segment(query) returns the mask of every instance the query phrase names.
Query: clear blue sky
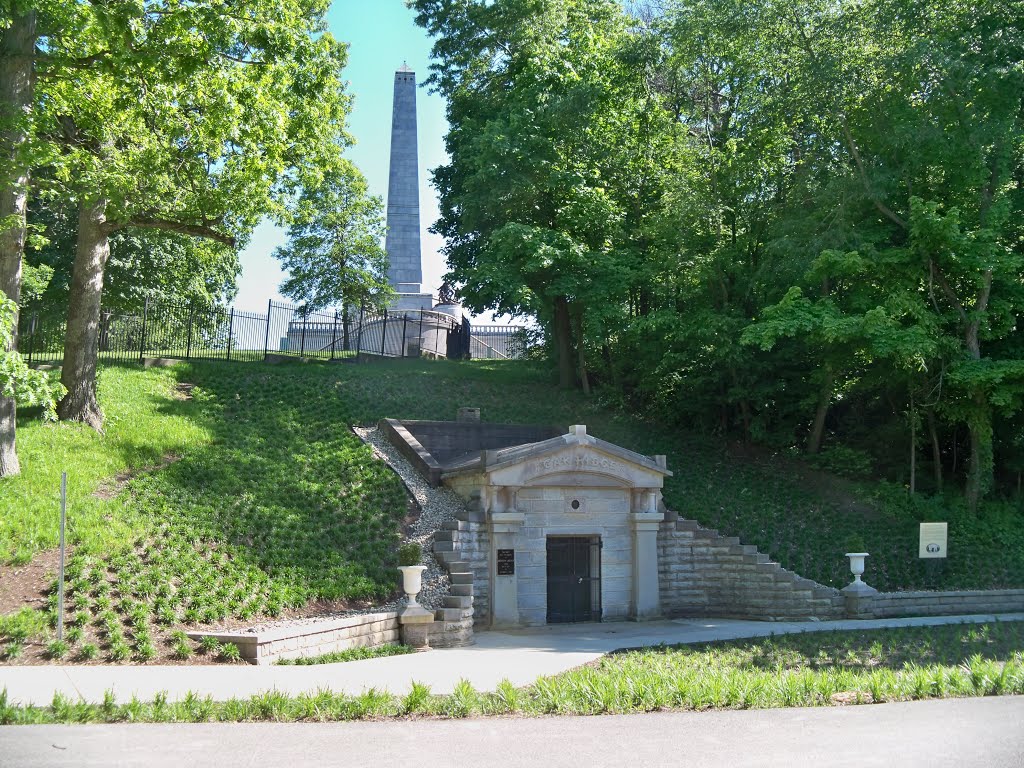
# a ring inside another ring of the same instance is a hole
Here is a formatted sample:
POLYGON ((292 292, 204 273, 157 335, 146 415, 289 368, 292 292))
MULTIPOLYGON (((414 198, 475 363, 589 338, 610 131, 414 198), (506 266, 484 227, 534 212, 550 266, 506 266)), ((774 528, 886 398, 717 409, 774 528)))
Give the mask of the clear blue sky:
MULTIPOLYGON (((414 69, 420 82, 427 77, 431 42, 425 31, 415 25, 413 12, 405 7, 403 0, 334 0, 328 18, 331 31, 337 39, 349 43, 349 62, 343 74, 355 99, 348 126, 357 143, 348 154, 366 176, 371 192, 386 200, 394 71, 405 62, 414 69)), ((443 241, 426 230, 439 217, 436 196, 429 182, 429 171, 446 161, 442 138, 447 130, 442 99, 421 87, 417 93, 421 219, 423 246, 424 289, 436 292, 446 268, 439 250, 443 241)), ((284 276, 271 252, 285 240, 285 232, 265 222, 256 230, 250 243, 241 255, 242 270, 236 306, 242 309, 264 310, 268 299, 282 300, 277 290, 284 276)))

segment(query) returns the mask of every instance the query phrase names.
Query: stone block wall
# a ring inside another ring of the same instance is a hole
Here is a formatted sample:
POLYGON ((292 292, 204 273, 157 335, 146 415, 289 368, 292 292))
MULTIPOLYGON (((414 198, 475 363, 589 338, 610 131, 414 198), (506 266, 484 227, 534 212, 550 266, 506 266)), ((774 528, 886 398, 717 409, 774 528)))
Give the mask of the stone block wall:
POLYGON ((875 595, 870 610, 871 615, 877 618, 911 616, 931 616, 973 614, 1024 613, 1024 589, 1007 590, 929 592, 909 592, 879 593, 875 595))
POLYGON ((547 621, 547 537, 563 535, 601 537, 600 567, 602 619, 610 621, 629 619, 632 611, 633 533, 629 525, 630 495, 626 488, 591 488, 572 489, 539 487, 520 489, 516 509, 526 515, 516 553, 516 567, 518 583, 518 612, 523 625, 544 625, 547 621), (571 511, 570 503, 575 498, 580 504, 578 511, 571 511))
POLYGON ((212 636, 222 643, 234 643, 239 649, 242 658, 250 663, 262 665, 271 664, 280 659, 314 656, 358 647, 375 646, 399 642, 398 612, 389 611, 351 616, 342 618, 291 624, 258 632, 197 632, 187 633, 190 638, 198 640, 205 636, 212 636))
POLYGON ((838 590, 824 586, 786 570, 750 545, 742 545, 738 538, 721 536, 717 531, 703 528, 693 521, 680 519, 670 512, 658 533, 660 599, 664 614, 673 617, 727 617, 765 620, 822 619, 838 619, 844 616, 844 599, 838 590))

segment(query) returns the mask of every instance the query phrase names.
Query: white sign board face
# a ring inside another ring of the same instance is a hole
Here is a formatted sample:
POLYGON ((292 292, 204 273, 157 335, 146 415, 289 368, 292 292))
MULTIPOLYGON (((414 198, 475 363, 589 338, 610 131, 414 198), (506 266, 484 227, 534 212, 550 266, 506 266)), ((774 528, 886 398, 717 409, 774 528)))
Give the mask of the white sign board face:
POLYGON ((920 523, 919 558, 947 558, 947 533, 948 523, 920 523))

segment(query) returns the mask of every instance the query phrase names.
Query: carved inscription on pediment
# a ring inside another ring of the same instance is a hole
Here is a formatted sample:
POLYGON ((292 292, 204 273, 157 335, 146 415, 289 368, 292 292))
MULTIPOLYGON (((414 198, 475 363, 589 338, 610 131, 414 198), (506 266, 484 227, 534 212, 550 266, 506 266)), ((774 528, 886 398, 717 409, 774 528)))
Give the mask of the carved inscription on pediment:
POLYGON ((530 474, 546 474, 551 472, 572 470, 579 471, 595 471, 621 475, 626 474, 626 467, 623 463, 607 457, 591 453, 580 453, 574 454, 565 453, 529 462, 526 470, 530 474))

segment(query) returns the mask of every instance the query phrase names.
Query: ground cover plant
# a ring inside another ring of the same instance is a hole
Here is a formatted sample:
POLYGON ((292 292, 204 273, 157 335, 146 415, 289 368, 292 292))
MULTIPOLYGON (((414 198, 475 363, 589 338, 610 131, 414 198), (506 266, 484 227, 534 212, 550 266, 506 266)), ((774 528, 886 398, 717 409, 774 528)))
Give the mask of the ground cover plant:
POLYGON ((1024 622, 844 632, 813 633, 675 647, 658 647, 615 653, 589 665, 518 688, 503 680, 493 692, 478 692, 466 681, 459 682, 450 695, 433 695, 428 686, 416 682, 403 697, 372 689, 354 697, 325 691, 292 697, 276 690, 220 703, 191 693, 177 703, 162 695, 147 703, 136 699, 119 704, 109 692, 102 704, 75 703, 58 694, 49 707, 21 707, 0 690, 0 724, 121 722, 320 721, 429 716, 451 718, 497 715, 589 715, 657 711, 848 705, 952 697, 1024 694, 1024 622))
POLYGON ((665 453, 674 476, 666 481, 665 502, 682 515, 756 545, 786 567, 826 584, 841 586, 851 580, 843 553, 855 548, 870 552, 865 580, 880 589, 1024 587, 1024 524, 1013 505, 991 503, 974 516, 955 498, 909 496, 896 487, 845 480, 781 456, 740 452, 725 442, 641 421, 596 397, 557 388, 546 370, 523 361, 393 361, 376 364, 282 364, 191 362, 164 369, 109 366, 101 369, 100 398, 109 418, 104 436, 74 425, 48 425, 27 419, 19 432, 24 472, 0 485, 0 550, 8 568, 51 555, 57 532, 56 488, 62 467, 72 473, 65 626, 82 628, 47 654, 55 622, 56 594, 42 598, 43 617, 0 622, 0 657, 15 664, 60 658, 61 663, 166 660, 212 663, 219 657, 172 633, 181 627, 243 625, 270 618, 377 603, 395 592, 398 535, 409 505, 401 482, 349 431, 352 424, 371 424, 384 417, 452 419, 458 406, 477 405, 486 421, 587 425, 591 434, 647 454, 665 453), (931 572, 916 558, 918 521, 926 519, 950 521, 950 561, 931 572))
POLYGON ((307 656, 291 659, 280 659, 274 663, 280 665, 315 665, 345 662, 407 654, 415 652, 410 646, 388 643, 383 645, 372 647, 356 647, 334 652, 327 653, 314 656, 307 656))
MULTIPOLYGON (((255 383, 232 376, 232 366, 214 366, 147 371, 107 367, 101 379, 101 397, 112 388, 121 393, 110 400, 107 436, 71 428, 74 437, 99 442, 102 465, 87 446, 53 465, 68 469, 74 479, 108 475, 105 482, 83 482, 69 508, 69 538, 73 552, 66 569, 66 637, 57 644, 47 630, 0 637, 8 660, 117 661, 145 662, 164 657, 197 662, 234 660, 230 653, 195 653, 188 640, 172 633, 173 627, 250 622, 310 609, 325 611, 382 602, 396 590, 395 554, 402 522, 410 510, 403 485, 349 429, 345 404, 338 398, 304 391, 323 382, 261 366, 262 377, 255 383), (183 420, 190 442, 159 433, 168 412, 183 420), (117 438, 119 397, 131 402, 137 419, 117 438), (200 380, 183 400, 177 386, 195 372, 200 380), (137 472, 160 465, 159 471, 137 472)), ((3 485, 10 498, 34 498, 36 517, 14 516, 3 540, 10 560, 21 562, 54 543, 56 510, 52 491, 30 494, 42 484, 37 477, 49 463, 25 461, 26 472, 3 485), (34 533, 50 522, 49 536, 34 533)), ((51 588, 45 604, 50 628, 56 625, 56 590, 51 588)), ((60 440, 63 429, 37 437, 27 424, 28 441, 60 440)))

